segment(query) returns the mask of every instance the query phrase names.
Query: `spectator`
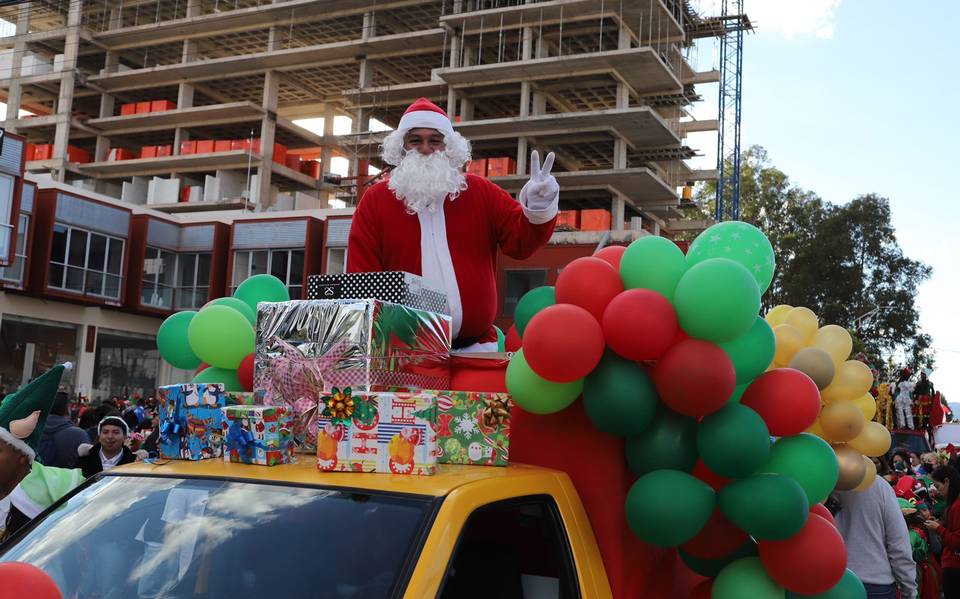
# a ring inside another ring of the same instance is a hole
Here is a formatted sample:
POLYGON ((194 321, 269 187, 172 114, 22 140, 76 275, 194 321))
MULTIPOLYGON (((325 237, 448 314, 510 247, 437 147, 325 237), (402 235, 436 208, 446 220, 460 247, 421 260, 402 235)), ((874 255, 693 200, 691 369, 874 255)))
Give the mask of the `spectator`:
POLYGON ((119 415, 108 415, 98 425, 98 442, 92 446, 85 444, 78 450, 80 457, 78 464, 86 478, 116 466, 133 462, 140 458, 125 445, 129 432, 126 422, 119 415))
POLYGON ((960 599, 960 540, 960 502, 956 501, 960 493, 960 474, 951 466, 942 466, 932 473, 932 478, 939 495, 946 498, 946 510, 944 514, 945 524, 933 519, 927 520, 924 525, 929 531, 934 531, 941 537, 944 549, 941 560, 941 565, 943 569, 943 583, 944 599, 960 599))
POLYGON ((899 589, 901 599, 917 599, 916 572, 908 530, 893 490, 887 482, 879 477, 864 491, 844 491, 836 493, 840 508, 836 516, 837 526, 845 541, 848 553, 848 567, 864 583, 869 599, 897 599, 899 589))
POLYGON ((899 450, 894 453, 892 460, 892 469, 897 473, 901 475, 912 475, 912 470, 910 464, 910 459, 905 450, 899 450))
POLYGON ((38 456, 43 465, 64 468, 74 468, 78 459, 77 448, 82 444, 88 442, 88 437, 84 430, 74 425, 68 416, 69 404, 69 397, 64 391, 57 392, 38 447, 38 456))
POLYGON ((88 427, 85 428, 89 438, 89 443, 96 443, 98 440, 98 423, 104 419, 108 415, 120 415, 118 410, 108 402, 105 402, 97 407, 93 414, 92 424, 88 427))

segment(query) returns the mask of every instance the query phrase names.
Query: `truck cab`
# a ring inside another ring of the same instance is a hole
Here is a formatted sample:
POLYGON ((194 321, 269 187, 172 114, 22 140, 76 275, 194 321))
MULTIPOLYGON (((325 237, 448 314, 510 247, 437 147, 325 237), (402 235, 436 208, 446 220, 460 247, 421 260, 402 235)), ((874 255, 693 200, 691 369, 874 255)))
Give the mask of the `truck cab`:
POLYGON ((429 597, 606 598, 612 595, 596 540, 576 490, 565 472, 513 463, 507 468, 443 465, 434 476, 318 472, 310 456, 302 456, 298 464, 264 467, 210 461, 129 464, 93 477, 40 516, 0 549, 0 561, 22 561, 38 566, 56 580, 64 597, 182 598, 261 597, 429 597))

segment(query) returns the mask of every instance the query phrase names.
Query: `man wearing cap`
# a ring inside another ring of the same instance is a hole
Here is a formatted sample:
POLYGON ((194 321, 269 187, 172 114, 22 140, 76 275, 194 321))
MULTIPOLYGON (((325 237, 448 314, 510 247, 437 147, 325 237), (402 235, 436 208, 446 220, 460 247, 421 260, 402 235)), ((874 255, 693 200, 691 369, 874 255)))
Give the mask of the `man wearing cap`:
POLYGON ((5 397, 0 407, 0 501, 0 529, 0 540, 4 540, 83 481, 80 471, 76 470, 43 466, 37 459, 37 446, 42 435, 63 371, 71 368, 70 363, 56 366, 38 377, 16 392, 5 397))
POLYGON ((515 259, 524 259, 549 242, 558 210, 559 186, 551 172, 555 156, 550 152, 541 166, 538 151, 531 154, 531 177, 516 199, 485 178, 462 172, 471 157, 470 143, 454 129, 445 112, 423 97, 408 107, 398 126, 383 142, 382 159, 393 167, 388 180, 376 184, 363 195, 352 220, 347 256, 347 272, 404 271, 422 275, 429 286, 445 291, 452 312, 454 348, 463 351, 496 351, 496 337, 493 326, 497 305, 495 269, 498 250, 515 259))
POLYGON ((82 470, 84 476, 89 477, 119 465, 132 463, 140 457, 124 444, 130 432, 127 423, 120 415, 114 414, 104 417, 97 426, 98 441, 95 445, 83 444, 78 449, 79 459, 77 464, 82 470))

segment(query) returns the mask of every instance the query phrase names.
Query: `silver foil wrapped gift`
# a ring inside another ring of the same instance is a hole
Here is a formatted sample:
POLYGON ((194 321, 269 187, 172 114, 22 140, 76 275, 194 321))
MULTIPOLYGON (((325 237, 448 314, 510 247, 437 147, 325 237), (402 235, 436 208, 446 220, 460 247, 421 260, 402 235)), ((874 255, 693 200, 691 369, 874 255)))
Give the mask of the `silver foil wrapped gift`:
POLYGON ((277 303, 262 303, 258 306, 254 377, 255 388, 264 391, 264 404, 291 406, 297 416, 294 425, 294 435, 303 452, 315 449, 317 420, 324 408, 324 398, 335 388, 349 387, 358 391, 416 391, 422 389, 443 389, 449 386, 449 354, 451 343, 451 320, 449 316, 375 300, 297 300, 277 303))

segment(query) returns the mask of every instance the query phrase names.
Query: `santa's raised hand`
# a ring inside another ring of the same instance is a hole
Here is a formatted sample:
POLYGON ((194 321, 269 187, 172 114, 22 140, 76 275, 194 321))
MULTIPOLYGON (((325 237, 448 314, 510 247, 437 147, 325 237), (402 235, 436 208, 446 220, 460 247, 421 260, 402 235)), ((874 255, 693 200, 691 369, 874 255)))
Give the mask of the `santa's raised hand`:
POLYGON ((548 153, 541 166, 539 151, 533 150, 531 154, 531 177, 521 190, 519 198, 525 209, 525 213, 529 221, 534 224, 541 224, 549 221, 556 216, 558 210, 559 194, 559 184, 551 172, 556 157, 553 152, 548 153))

